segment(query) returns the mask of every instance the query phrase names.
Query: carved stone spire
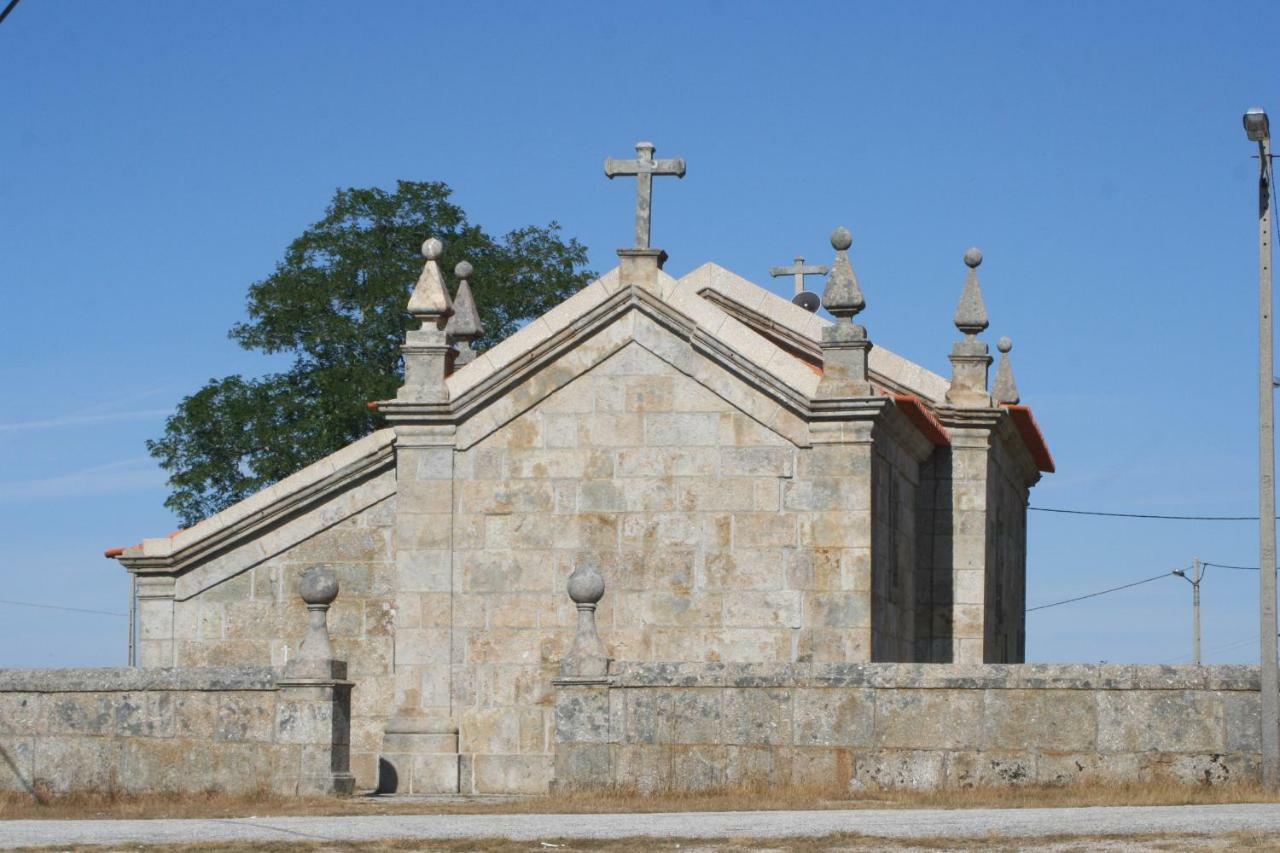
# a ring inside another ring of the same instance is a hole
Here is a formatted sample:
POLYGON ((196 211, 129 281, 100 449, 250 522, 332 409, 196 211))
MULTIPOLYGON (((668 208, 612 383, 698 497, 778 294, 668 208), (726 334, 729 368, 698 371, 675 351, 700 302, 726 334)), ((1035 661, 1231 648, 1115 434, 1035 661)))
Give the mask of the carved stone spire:
POLYGON ((997 343, 997 348, 1001 354, 992 393, 993 398, 997 403, 1012 405, 1019 403, 1020 399, 1012 369, 1009 354, 1012 348, 1012 341, 1008 336, 1002 336, 997 343))
POLYGON ((982 263, 982 253, 976 248, 971 248, 964 254, 964 262, 969 269, 961 298, 956 310, 954 321, 957 328, 966 335, 966 340, 972 340, 989 326, 989 322, 979 280, 977 274, 977 267, 982 263))
POLYGON ((436 323, 452 314, 453 310, 438 263, 443 251, 443 244, 438 238, 429 238, 422 244, 421 251, 426 262, 409 300, 408 308, 409 314, 422 321, 424 329, 429 323, 436 323))
POLYGON ((823 298, 823 306, 837 319, 836 323, 823 329, 821 348, 823 356, 823 376, 815 394, 820 398, 868 397, 874 393, 867 374, 867 358, 872 345, 863 326, 853 323, 852 319, 865 308, 865 301, 847 254, 853 240, 847 228, 839 227, 831 234, 831 245, 836 251, 836 257, 829 274, 823 298))
POLYGON ((954 321, 956 326, 964 334, 964 339, 954 344, 950 358, 953 368, 951 384, 946 396, 949 403, 959 408, 985 408, 991 406, 991 397, 988 391, 988 369, 992 361, 987 344, 977 339, 977 335, 988 327, 988 320, 976 269, 982 262, 982 254, 977 248, 971 248, 964 254, 964 262, 969 269, 961 298, 956 310, 954 321))
POLYGON ((439 403, 448 401, 448 391, 445 381, 449 348, 445 331, 446 322, 454 310, 440 271, 438 261, 443 251, 443 244, 437 238, 429 238, 422 244, 422 253, 426 262, 408 303, 408 312, 421 323, 421 328, 406 332, 406 344, 402 347, 405 369, 405 382, 398 391, 397 399, 406 402, 439 403))
POLYGON ((483 329, 469 283, 473 270, 471 264, 462 260, 455 268, 455 275, 459 280, 456 296, 453 302, 454 312, 448 321, 445 330, 450 342, 455 345, 457 352, 454 362, 455 366, 460 367, 474 360, 477 355, 470 344, 483 333, 483 329))

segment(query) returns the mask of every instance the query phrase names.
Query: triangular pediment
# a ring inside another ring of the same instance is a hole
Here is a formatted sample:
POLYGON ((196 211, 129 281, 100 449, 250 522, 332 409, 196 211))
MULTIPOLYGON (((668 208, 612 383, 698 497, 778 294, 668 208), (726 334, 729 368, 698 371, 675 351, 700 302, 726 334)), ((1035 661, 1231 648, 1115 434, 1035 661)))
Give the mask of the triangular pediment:
POLYGON ((820 376, 808 365, 677 280, 659 271, 654 285, 624 285, 616 268, 448 377, 451 417, 459 424, 459 447, 468 446, 634 340, 719 393, 731 393, 725 379, 713 376, 709 365, 716 365, 715 372, 732 376, 733 381, 749 388, 768 405, 753 405, 765 419, 779 420, 765 408, 782 406, 799 415, 815 392, 820 376))
POLYGON ((800 390, 791 388, 765 370, 737 358, 737 350, 715 350, 696 333, 672 323, 673 315, 632 304, 624 307, 570 347, 558 350, 556 356, 542 362, 538 369, 523 374, 519 380, 505 385, 503 393, 487 398, 458 423, 454 446, 464 451, 573 384, 576 380, 631 349, 643 350, 650 363, 662 362, 666 370, 679 372, 748 417, 792 443, 803 446, 808 444, 808 426, 799 410, 806 394, 816 387, 817 376, 806 370, 811 387, 800 390))

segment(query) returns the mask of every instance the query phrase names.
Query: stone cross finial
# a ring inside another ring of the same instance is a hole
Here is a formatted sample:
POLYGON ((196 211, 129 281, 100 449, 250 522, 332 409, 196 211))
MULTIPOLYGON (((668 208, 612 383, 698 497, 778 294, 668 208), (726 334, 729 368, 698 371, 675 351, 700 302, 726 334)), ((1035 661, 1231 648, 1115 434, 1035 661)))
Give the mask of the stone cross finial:
POLYGON ((437 323, 454 313, 440 270, 438 261, 443 251, 443 244, 438 238, 429 238, 422 244, 421 252, 426 262, 409 300, 408 310, 411 315, 422 321, 424 327, 429 323, 437 323))
POLYGON ((314 567, 303 573, 299 587, 299 595, 307 605, 308 615, 308 629, 295 657, 286 664, 285 676, 289 678, 324 678, 343 677, 335 672, 335 662, 327 626, 327 612, 339 593, 339 583, 333 570, 322 567, 314 567))
POLYGON ((852 319, 865 307, 865 301, 848 257, 848 251, 853 241, 848 229, 839 227, 831 234, 831 245, 836 251, 836 258, 831 268, 823 298, 823 306, 838 319, 836 323, 823 329, 821 346, 823 357, 823 375, 816 393, 819 398, 870 397, 874 392, 868 379, 867 360, 872 345, 863 326, 853 323, 852 319))
POLYGON ((964 262, 968 268, 965 285, 954 318, 955 325, 964 335, 964 339, 954 344, 950 358, 953 366, 952 380, 946 396, 948 402, 959 408, 984 408, 991 406, 991 397, 988 391, 988 371, 991 361, 987 344, 977 339, 977 335, 988 327, 988 318, 976 269, 983 261, 982 253, 976 248, 970 248, 964 254, 964 262))
POLYGON ((1019 403, 1020 399, 1012 369, 1009 354, 1012 348, 1012 340, 1007 336, 1002 336, 997 343, 997 348, 1001 354, 992 393, 993 399, 998 403, 1012 405, 1019 403))
POLYGON ((652 181, 653 176, 675 176, 682 179, 685 174, 685 162, 682 158, 655 160, 653 156, 656 149, 653 143, 643 141, 636 144, 637 158, 632 160, 606 159, 604 167, 606 176, 611 179, 618 176, 635 176, 637 180, 635 249, 650 249, 651 221, 652 181))
POLYGON ((568 581, 567 590, 578 611, 577 631, 570 651, 562 662, 561 676, 595 678, 607 676, 609 661, 607 651, 598 634, 595 618, 595 610, 605 591, 604 579, 593 567, 583 563, 577 566, 568 581))
POLYGON ((829 268, 824 265, 805 265, 803 256, 797 256, 792 266, 788 267, 776 266, 770 268, 770 276, 775 277, 790 275, 794 276, 795 296, 805 292, 804 280, 806 276, 825 276, 830 272, 829 268))
POLYGON ((456 345, 457 355, 454 362, 455 366, 462 366, 474 360, 477 355, 470 344, 483 333, 483 329, 469 283, 473 270, 472 265, 464 260, 455 265, 455 275, 459 280, 456 296, 453 302, 454 311, 447 324, 445 330, 449 340, 456 345))
POLYGON ((794 276, 795 291, 791 302, 811 312, 815 312, 821 305, 820 298, 815 294, 805 291, 804 276, 815 275, 828 275, 829 267, 822 265, 805 265, 803 257, 797 256, 793 265, 789 267, 774 266, 770 268, 770 276, 777 277, 788 275, 794 276))

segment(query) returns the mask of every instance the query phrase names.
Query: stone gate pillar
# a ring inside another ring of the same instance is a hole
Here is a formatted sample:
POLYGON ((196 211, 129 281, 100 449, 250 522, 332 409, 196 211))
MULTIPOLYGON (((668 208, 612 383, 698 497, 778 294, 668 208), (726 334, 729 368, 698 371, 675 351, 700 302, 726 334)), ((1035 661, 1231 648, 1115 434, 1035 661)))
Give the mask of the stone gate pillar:
POLYGON ((982 260, 981 251, 971 247, 963 257, 969 271, 953 322, 965 337, 954 344, 950 358, 953 368, 946 407, 939 410, 938 417, 950 433, 950 548, 952 568, 951 585, 951 663, 983 663, 986 657, 987 566, 989 561, 988 484, 992 440, 1002 412, 994 407, 988 388, 988 372, 992 360, 987 345, 976 337, 990 325, 976 271, 982 260))
POLYGON ((405 381, 395 399, 376 404, 395 430, 397 487, 395 539, 396 568, 395 657, 395 710, 384 733, 379 788, 410 793, 457 793, 459 786, 458 726, 452 705, 453 634, 452 621, 453 562, 452 557, 454 434, 446 378, 450 350, 445 329, 453 308, 437 262, 444 251, 439 239, 426 240, 421 248, 426 262, 407 307, 422 326, 407 333, 404 347, 405 381))
POLYGON ((280 793, 303 796, 326 795, 349 795, 354 791, 355 780, 350 771, 350 702, 352 683, 347 680, 347 662, 335 659, 327 628, 327 611, 340 590, 333 570, 316 567, 304 572, 298 593, 307 605, 309 626, 296 656, 287 663, 277 684, 280 691, 275 722, 277 742, 296 746, 298 765, 279 768, 275 786, 280 793))

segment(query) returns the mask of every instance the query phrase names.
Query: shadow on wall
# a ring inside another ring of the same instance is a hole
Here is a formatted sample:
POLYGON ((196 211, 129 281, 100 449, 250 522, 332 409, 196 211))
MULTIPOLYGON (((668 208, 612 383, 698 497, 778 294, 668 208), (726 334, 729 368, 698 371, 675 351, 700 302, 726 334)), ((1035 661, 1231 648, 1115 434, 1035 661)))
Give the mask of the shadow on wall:
POLYGON ((393 765, 385 759, 380 758, 378 764, 378 781, 375 793, 380 794, 391 794, 396 793, 399 784, 398 775, 393 765))
POLYGON ((38 798, 38 794, 30 781, 26 779, 13 759, 8 750, 0 745, 0 756, 12 774, 14 778, 18 780, 30 796, 38 798))

